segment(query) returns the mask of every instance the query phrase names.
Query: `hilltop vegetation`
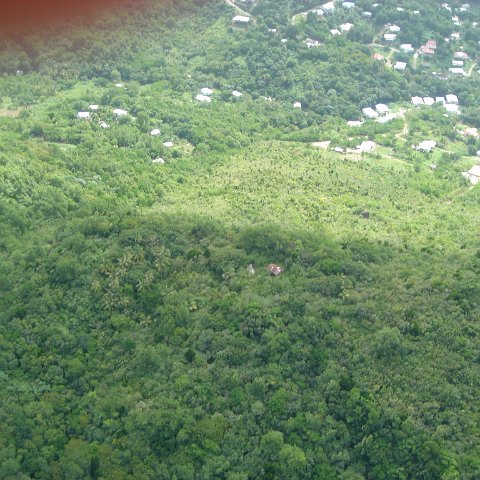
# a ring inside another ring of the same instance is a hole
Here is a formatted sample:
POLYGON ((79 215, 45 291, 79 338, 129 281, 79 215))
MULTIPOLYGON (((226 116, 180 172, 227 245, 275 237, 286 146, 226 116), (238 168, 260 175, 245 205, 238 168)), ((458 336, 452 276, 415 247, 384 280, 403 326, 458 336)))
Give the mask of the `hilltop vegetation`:
MULTIPOLYGON (((12 479, 343 480, 476 480, 480 472, 480 414, 477 394, 480 384, 478 211, 480 195, 460 174, 478 162, 479 138, 460 134, 478 118, 477 73, 467 78, 440 80, 419 71, 402 74, 372 59, 371 38, 398 10, 387 1, 371 21, 359 20, 366 33, 321 38, 322 21, 310 16, 292 26, 292 16, 318 5, 308 2, 259 0, 251 10, 256 20, 243 29, 232 25, 233 8, 223 3, 145 2, 145 8, 106 13, 93 24, 74 27, 47 40, 37 33, 18 42, 7 41, 0 57, 0 226, 0 479, 12 479), (463 114, 447 116, 441 105, 412 110, 410 95, 441 95, 457 93, 463 114), (370 121, 350 128, 345 121, 360 118, 362 107, 388 102, 397 116, 387 124, 370 121), (426 138, 436 139, 437 148, 428 154, 411 148, 426 138), (302 41, 318 30, 323 46, 309 49, 302 41), (214 90, 209 103, 195 100, 202 86, 214 90), (377 149, 361 155, 354 147, 368 139, 377 149), (266 269, 271 262, 282 266, 285 273, 273 277, 266 269), (89 112, 89 120, 77 119, 78 112, 89 112)), ((435 2, 403 2, 405 9, 422 9, 421 29, 444 35, 445 16, 435 2)), ((325 22, 350 21, 341 9, 325 22)), ((359 1, 357 7, 370 8, 372 3, 359 1)))

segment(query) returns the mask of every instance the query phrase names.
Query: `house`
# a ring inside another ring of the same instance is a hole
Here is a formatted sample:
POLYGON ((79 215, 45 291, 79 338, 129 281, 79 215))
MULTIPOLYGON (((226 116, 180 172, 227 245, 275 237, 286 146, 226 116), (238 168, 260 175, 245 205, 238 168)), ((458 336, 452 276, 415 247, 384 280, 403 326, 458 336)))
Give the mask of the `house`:
POLYGON ((454 58, 456 59, 460 59, 465 60, 469 58, 468 54, 466 52, 458 51, 454 53, 454 58))
POLYGON ((200 94, 199 93, 196 97, 196 100, 202 102, 210 103, 212 99, 211 98, 211 97, 206 95, 200 94))
POLYGON ((351 9, 355 7, 355 3, 354 2, 346 1, 342 3, 342 7, 346 8, 347 9, 351 9))
MULTIPOLYGON (((455 32, 451 34, 450 37, 453 40, 459 40, 461 36, 462 35, 458 32, 455 32)), ((446 39, 447 41, 449 40, 447 39, 446 39)))
POLYGON ((170 148, 174 146, 172 145, 174 145, 172 141, 167 141, 162 144, 167 148, 170 148))
MULTIPOLYGON (((475 185, 480 182, 480 165, 475 165, 467 172, 462 172, 462 174, 466 179, 470 181, 472 185, 475 185)), ((479 153, 478 151, 477 154, 479 153)))
POLYGON ((432 140, 428 140, 421 142, 416 148, 416 150, 425 152, 429 152, 436 146, 436 142, 432 140))
POLYGON ((384 36, 384 40, 387 41, 392 42, 396 40, 397 35, 395 34, 389 33, 385 33, 384 36))
POLYGON ((373 56, 373 58, 374 60, 383 61, 385 60, 385 58, 382 54, 378 53, 375 53, 373 56))
POLYGON ((401 44, 399 48, 400 48, 400 50, 406 53, 413 53, 414 51, 414 47, 413 49, 412 44, 401 44))
POLYGON ((250 17, 242 15, 237 15, 232 19, 233 23, 245 25, 249 23, 250 21, 250 17))
POLYGON ((424 105, 423 99, 422 97, 414 96, 416 97, 412 97, 411 101, 414 107, 418 107, 424 105))
POLYGON ((127 115, 128 113, 127 111, 119 108, 117 108, 113 110, 113 113, 119 117, 127 115))
POLYGON ((375 107, 375 109, 379 115, 384 115, 390 112, 390 110, 388 106, 384 104, 377 104, 375 107))
POLYGON ((159 158, 154 159, 153 158, 152 163, 157 164, 164 164, 165 162, 165 160, 164 159, 159 157, 159 158))
POLYGON ((302 107, 302 106, 301 102, 295 101, 297 102, 294 102, 293 106, 294 108, 298 108, 301 109, 302 107))
POLYGON ((458 98, 456 95, 452 94, 447 94, 445 98, 446 98, 446 103, 449 104, 458 104, 458 98))
POLYGON ((331 29, 330 32, 333 36, 336 36, 341 35, 341 32, 337 29, 331 29))
POLYGON ((437 103, 440 103, 445 104, 445 97, 440 97, 442 96, 438 97, 438 95, 435 99, 436 104, 437 103))
POLYGON ((232 92, 232 96, 237 97, 237 98, 242 96, 244 95, 240 92, 236 90, 235 90, 233 91, 232 92))
POLYGON ((321 8, 326 14, 333 13, 335 9, 335 6, 333 0, 322 5, 321 8))
POLYGON ((209 96, 213 94, 213 90, 207 87, 204 87, 200 89, 202 95, 209 96))
POLYGON ((151 136, 157 136, 161 133, 159 129, 157 128, 155 129, 153 129, 150 133, 151 136))
POLYGON ((77 118, 80 119, 85 119, 89 120, 91 117, 90 112, 81 111, 77 113, 77 118))
POLYGON ((93 104, 91 105, 89 105, 89 109, 93 111, 94 111, 98 110, 99 106, 100 105, 93 104))
POLYGON ((350 120, 352 121, 347 121, 347 126, 352 127, 357 127, 362 125, 364 123, 361 121, 350 120))
POLYGON ((468 127, 458 133, 467 136, 471 136, 475 138, 478 138, 479 136, 478 129, 473 127, 468 127))
POLYGON ((362 141, 362 143, 356 147, 356 150, 360 151, 362 153, 366 152, 370 152, 374 150, 376 146, 376 143, 372 141, 366 140, 368 141, 362 141))
POLYGON ((394 66, 394 69, 397 70, 402 71, 406 69, 407 64, 404 62, 397 61, 394 66))
POLYGON ((340 29, 342 32, 346 32, 350 31, 353 26, 354 25, 350 23, 346 23, 341 25, 340 24, 340 29))
POLYGON ((344 153, 344 149, 341 147, 334 147, 333 150, 334 151, 337 153, 344 153))
POLYGON ((420 13, 420 11, 418 10, 414 10, 413 13, 415 15, 419 15, 420 13))
POLYGON ((284 269, 280 266, 276 264, 270 264, 267 266, 267 270, 271 275, 276 276, 277 276, 283 273, 284 271, 284 269))
POLYGON ((436 50, 437 46, 437 44, 436 40, 431 39, 427 41, 425 45, 429 48, 433 50, 436 50))
POLYGON ((423 97, 423 101, 424 105, 429 106, 433 106, 435 102, 435 100, 431 97, 423 97))
POLYGON ((100 122, 100 127, 104 129, 106 129, 110 128, 109 123, 108 125, 105 121, 101 121, 103 122, 100 122))
POLYGON ((456 114, 460 114, 460 112, 459 108, 457 104, 451 104, 448 103, 444 104, 444 107, 448 113, 456 114))
POLYGON ((392 25, 389 27, 389 31, 392 33, 397 33, 401 31, 401 27, 400 27, 396 25, 392 25))
POLYGON ((422 55, 434 55, 436 51, 426 46, 422 46, 420 49, 419 53, 422 55))
POLYGON ((377 118, 379 115, 376 111, 369 107, 367 107, 362 109, 362 113, 363 113, 365 117, 372 119, 377 118))
POLYGON ((388 122, 394 119, 395 117, 391 114, 387 114, 387 115, 379 117, 376 121, 379 123, 383 124, 388 122))
POLYGON ((122 88, 123 87, 123 83, 117 83, 114 85, 118 88, 122 88))
POLYGON ((318 47, 322 44, 317 40, 314 40, 310 38, 308 38, 303 42, 306 44, 308 48, 318 47))
POLYGON ((452 65, 455 67, 463 67, 464 63, 462 60, 452 60, 452 65))
POLYGON ((363 13, 362 11, 362 16, 365 18, 370 18, 372 17, 372 13, 368 11, 364 11, 363 13))
POLYGON ((449 72, 455 75, 467 76, 465 75, 467 75, 463 68, 452 67, 454 68, 449 68, 449 72))

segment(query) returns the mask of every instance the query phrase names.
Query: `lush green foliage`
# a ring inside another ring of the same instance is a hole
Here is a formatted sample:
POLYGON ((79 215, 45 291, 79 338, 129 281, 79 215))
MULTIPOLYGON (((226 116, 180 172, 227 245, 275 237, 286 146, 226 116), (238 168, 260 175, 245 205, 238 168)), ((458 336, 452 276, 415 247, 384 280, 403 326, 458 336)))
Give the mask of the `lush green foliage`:
MULTIPOLYGON (((311 2, 259 1, 252 11, 257 21, 246 29, 231 27, 232 9, 222 3, 199 5, 165 3, 103 17, 94 28, 84 27, 41 43, 35 37, 5 48, 1 60, 5 73, 21 68, 25 74, 0 77, 0 226, 0 479, 164 479, 475 480, 480 475, 480 378, 478 188, 471 188, 460 174, 474 164, 480 140, 459 135, 463 122, 474 124, 478 102, 475 75, 456 83, 438 81, 417 71, 405 77, 370 59, 364 36, 326 39, 322 49, 306 49, 302 38, 325 28, 314 18, 292 25, 290 17, 314 6, 311 2), (353 129, 344 122, 359 115, 361 108, 379 101, 404 103, 414 91, 443 95, 454 87, 467 109, 461 118, 445 117, 442 107, 406 111, 387 125, 369 121, 353 129), (367 138, 379 144, 373 154, 336 153, 309 144, 329 140, 332 146, 352 148, 367 138), (440 147, 431 154, 416 152, 410 146, 433 137, 440 147), (195 96, 203 85, 215 89, 211 104, 196 103, 195 96), (100 104, 89 122, 75 117, 92 104, 100 104), (286 271, 276 278, 266 271, 268 263, 280 264, 286 271), (124 107, 130 114, 118 119, 111 109, 124 107), (236 100, 230 93, 235 87, 244 93, 236 100), (302 101, 302 110, 292 109, 292 101, 302 101), (280 29, 274 37, 266 28, 280 29)), ((421 2, 433 30, 442 33, 444 16, 433 2, 421 2)), ((375 30, 396 12, 397 2, 385 2, 373 22, 363 26, 375 30)), ((345 11, 326 21, 349 21, 345 11)))

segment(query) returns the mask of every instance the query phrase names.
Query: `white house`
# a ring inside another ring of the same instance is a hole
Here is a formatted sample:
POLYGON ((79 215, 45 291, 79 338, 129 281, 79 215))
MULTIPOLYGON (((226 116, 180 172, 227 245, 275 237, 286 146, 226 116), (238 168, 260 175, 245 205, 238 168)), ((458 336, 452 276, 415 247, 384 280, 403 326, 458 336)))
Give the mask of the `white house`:
POLYGON ((117 83, 114 85, 118 88, 122 88, 123 87, 123 83, 117 83))
POLYGON ((77 118, 82 119, 90 119, 91 117, 90 112, 81 111, 77 113, 77 118))
POLYGON ((471 182, 472 185, 475 185, 480 182, 480 165, 475 165, 467 172, 462 172, 462 175, 471 182))
POLYGON ((173 142, 171 141, 166 141, 168 142, 164 142, 163 145, 167 148, 171 148, 173 146, 173 142))
POLYGON ((362 113, 363 113, 365 117, 372 119, 377 118, 379 115, 376 111, 369 107, 367 107, 362 109, 362 113))
POLYGON ((453 68, 449 68, 449 72, 455 75, 467 76, 466 75, 466 73, 463 68, 455 67, 451 67, 453 68))
POLYGON ((447 94, 445 98, 446 98, 446 103, 449 104, 458 104, 458 98, 456 95, 452 94, 447 94))
POLYGON ((413 48, 412 44, 401 44, 399 48, 400 48, 400 50, 406 53, 413 53, 415 49, 413 48))
POLYGON ((404 62, 397 61, 394 66, 394 69, 400 71, 402 71, 406 69, 407 64, 404 62))
POLYGON ((411 101, 414 107, 418 107, 424 105, 423 99, 422 97, 414 96, 416 97, 412 97, 411 101))
POLYGON ((437 96, 435 99, 436 104, 437 103, 440 103, 445 104, 445 97, 439 96, 441 97, 437 96))
POLYGON ((363 11, 365 12, 362 12, 362 16, 365 18, 371 18, 372 16, 372 12, 367 11, 363 11))
POLYGON ((416 150, 425 152, 429 152, 436 146, 436 142, 432 140, 428 140, 421 142, 416 148, 416 150))
POLYGON ((200 90, 202 95, 209 96, 213 94, 213 90, 207 87, 205 87, 200 90))
POLYGON ((342 7, 346 8, 347 9, 351 9, 355 7, 355 3, 354 2, 346 1, 342 3, 342 7))
POLYGON ((100 127, 104 129, 106 129, 110 128, 109 123, 108 125, 105 121, 101 121, 100 123, 100 127))
POLYGON ((431 97, 423 97, 423 101, 424 105, 429 106, 433 106, 435 102, 435 100, 431 97))
POLYGON ((211 97, 206 95, 200 94, 199 93, 196 97, 196 100, 202 102, 210 103, 212 99, 211 98, 211 97))
POLYGON ((330 32, 333 36, 336 36, 341 35, 341 32, 337 29, 331 29, 330 32))
POLYGON ((390 112, 390 110, 388 106, 384 104, 378 104, 375 106, 375 110, 381 115, 384 115, 390 112))
POLYGON ((396 40, 397 35, 395 34, 389 33, 385 33, 384 36, 384 40, 387 41, 392 42, 396 40))
POLYGON ((376 146, 376 143, 372 141, 366 140, 368 141, 362 141, 362 143, 356 147, 357 150, 363 153, 364 152, 370 152, 374 150, 376 146))
POLYGON ((463 67, 464 63, 462 60, 452 60, 452 65, 455 67, 463 67))
POLYGON ((383 124, 393 120, 395 117, 391 114, 387 114, 387 115, 377 118, 377 122, 383 124))
POLYGON ((94 111, 98 110, 99 106, 100 105, 93 104, 91 105, 89 105, 89 109, 93 111, 94 111))
POLYGON ((243 94, 240 92, 236 90, 235 90, 233 91, 232 92, 232 96, 237 97, 237 98, 242 96, 243 94))
POLYGON ((389 27, 389 31, 392 33, 397 33, 401 31, 401 27, 400 27, 397 25, 392 25, 389 27))
POLYGON ((113 110, 113 113, 118 116, 124 116, 128 114, 129 113, 125 110, 118 108, 117 108, 113 110))
POLYGON ((350 23, 346 23, 341 25, 340 24, 340 29, 342 32, 346 32, 350 31, 353 26, 354 25, 350 23))
POLYGON ((157 136, 161 133, 159 129, 157 128, 155 129, 153 129, 150 133, 151 136, 157 136))
POLYGON ((349 127, 357 127, 362 125, 363 123, 362 121, 352 120, 346 122, 349 127))
POLYGON ((164 159, 159 157, 159 158, 154 159, 153 158, 152 163, 157 164, 164 164, 165 162, 165 160, 164 159))
POLYGON ((457 114, 461 113, 457 104, 451 104, 447 103, 443 105, 445 106, 444 107, 448 113, 457 114))
POLYGON ((333 13, 335 9, 335 6, 333 0, 322 5, 321 8, 324 12, 325 13, 333 13))
POLYGON ((242 15, 237 15, 231 20, 235 23, 244 24, 248 24, 250 21, 250 17, 242 15))
POLYGON ((297 102, 294 102, 293 106, 294 108, 298 108, 301 109, 302 107, 302 106, 301 102, 295 101, 297 102))

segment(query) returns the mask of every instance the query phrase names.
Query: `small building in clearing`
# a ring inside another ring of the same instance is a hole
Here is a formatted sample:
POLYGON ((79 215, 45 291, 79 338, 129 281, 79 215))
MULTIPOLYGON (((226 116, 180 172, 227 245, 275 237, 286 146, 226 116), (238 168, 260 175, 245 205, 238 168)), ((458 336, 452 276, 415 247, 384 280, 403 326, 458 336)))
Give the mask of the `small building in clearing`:
POLYGON ((211 98, 211 97, 206 95, 200 94, 199 93, 196 97, 196 100, 200 102, 203 102, 210 103, 212 99, 211 98))
POLYGON ((435 102, 435 100, 431 97, 423 97, 423 99, 424 105, 429 106, 433 106, 435 102))
POLYGON ((233 23, 238 24, 245 25, 249 23, 250 21, 250 17, 242 15, 237 15, 232 19, 233 23))
POLYGON ((399 71, 403 71, 405 70, 407 65, 406 62, 397 61, 394 66, 394 69, 399 71))
POLYGON ((397 35, 392 33, 385 33, 384 36, 384 40, 390 42, 392 42, 396 40, 397 35))
POLYGON ((276 264, 269 264, 267 267, 267 271, 273 276, 277 276, 284 272, 284 269, 280 266, 276 264))
POLYGON ((293 107, 296 108, 301 109, 302 107, 302 106, 301 102, 296 101, 295 103, 294 101, 293 107))
POLYGON ((422 97, 414 96, 416 97, 412 97, 411 101, 413 106, 416 107, 423 106, 424 104, 423 98, 422 97))
POLYGON ((449 104, 458 104, 458 98, 456 95, 452 94, 447 94, 445 98, 446 98, 446 103, 449 104))
POLYGON ((78 119, 82 119, 89 120, 91 117, 90 112, 81 111, 77 113, 77 117, 78 119))
POLYGON ((470 181, 472 185, 475 185, 480 182, 480 165, 475 165, 467 172, 462 172, 462 174, 466 179, 470 181))
POLYGON ((119 117, 127 115, 128 113, 127 111, 119 108, 117 108, 113 110, 113 113, 119 117))
POLYGON ((365 117, 372 119, 376 118, 380 115, 377 112, 370 107, 367 107, 362 109, 362 112, 365 117))
POLYGON ((436 142, 432 140, 421 141, 420 144, 416 147, 416 150, 425 152, 429 152, 436 146, 436 142))
POLYGON ((161 133, 159 129, 157 128, 155 129, 153 129, 150 133, 151 136, 157 136, 161 133))
POLYGON ((390 110, 388 106, 384 104, 378 104, 375 106, 375 110, 381 115, 384 115, 390 112, 390 110))

